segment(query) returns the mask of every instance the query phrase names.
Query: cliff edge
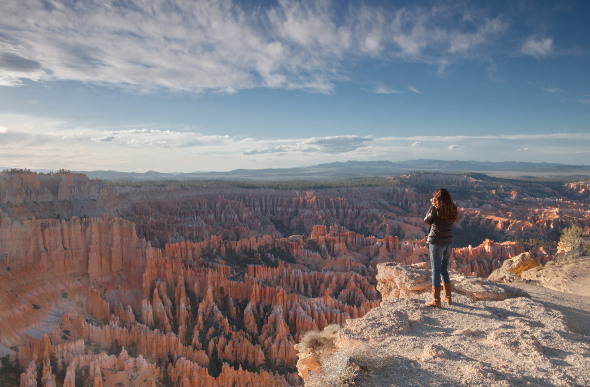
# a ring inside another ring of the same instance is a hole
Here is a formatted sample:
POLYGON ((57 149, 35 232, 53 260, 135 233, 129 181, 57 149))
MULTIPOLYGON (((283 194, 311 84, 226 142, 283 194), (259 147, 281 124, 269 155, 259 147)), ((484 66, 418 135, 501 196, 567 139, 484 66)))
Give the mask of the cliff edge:
MULTIPOLYGON (((298 370, 307 386, 337 385, 386 386, 410 385, 417 386, 441 385, 492 386, 536 385, 541 386, 581 386, 590 384, 590 337, 581 331, 572 330, 563 312, 553 307, 555 301, 533 296, 539 288, 529 284, 525 290, 480 278, 455 275, 452 279, 455 286, 452 305, 444 304, 442 309, 426 308, 423 303, 429 298, 429 268, 426 263, 408 266, 392 263, 378 264, 378 289, 383 295, 381 306, 372 310, 362 318, 348 320, 343 327, 329 326, 322 332, 314 332, 305 336, 297 346, 299 353, 298 370)), ((587 313, 590 308, 587 302, 577 306, 587 309, 579 312, 587 313)))

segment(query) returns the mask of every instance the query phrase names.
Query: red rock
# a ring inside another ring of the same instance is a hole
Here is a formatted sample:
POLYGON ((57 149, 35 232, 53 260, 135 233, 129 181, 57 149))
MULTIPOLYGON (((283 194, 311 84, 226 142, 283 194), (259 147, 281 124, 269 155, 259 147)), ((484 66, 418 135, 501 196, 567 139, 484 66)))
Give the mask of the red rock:
POLYGON ((20 375, 20 386, 23 387, 36 387, 37 385, 37 367, 34 361, 31 361, 27 367, 25 372, 20 375))
MULTIPOLYGON (((0 343, 5 346, 18 345, 22 365, 34 360, 41 365, 47 354, 57 353, 55 370, 66 373, 67 383, 73 384, 79 364, 99 363, 99 367, 130 367, 131 356, 123 350, 117 359, 84 355, 84 339, 104 348, 124 347, 143 354, 149 367, 170 361, 171 371, 182 368, 181 357, 196 374, 177 375, 176 383, 192 385, 269 380, 291 385, 302 382, 293 372, 296 358, 290 350, 303 333, 362 316, 381 302, 373 283, 380 262, 418 263, 427 261, 428 249, 421 240, 425 228, 422 217, 428 198, 402 186, 298 192, 286 190, 248 190, 231 187, 197 188, 181 184, 108 187, 74 174, 39 175, 26 173, 21 176, 0 175, 0 200, 11 197, 11 207, 3 203, 0 221, 0 303, 7 311, 0 311, 0 343), (53 216, 73 211, 74 198, 98 198, 83 205, 96 213, 122 214, 133 222, 105 215, 98 218, 28 219, 34 210, 53 216), (250 371, 259 367, 278 367, 289 370, 276 377, 250 371), (219 360, 230 365, 220 366, 223 377, 212 378, 207 367, 219 367, 219 360), (309 240, 305 235, 281 236, 277 228, 312 234, 309 240), (35 340, 25 334, 26 330, 47 334, 48 339, 35 340), (46 319, 57 310, 65 310, 64 316, 46 319), (380 237, 353 232, 348 229, 360 230, 380 237), (277 258, 285 252, 290 263, 277 258), (155 248, 137 235, 150 239, 155 248)), ((482 230, 533 233, 561 227, 579 212, 564 215, 547 208, 531 210, 521 217, 484 208, 464 210, 458 225, 482 230)), ((456 248, 450 266, 459 273, 485 275, 508 258, 524 251, 520 244, 485 241, 480 247, 456 248)), ((480 184, 469 177, 440 177, 441 186, 448 179, 459 186, 480 184)), ((531 258, 540 262, 550 257, 550 250, 531 249, 531 258)))

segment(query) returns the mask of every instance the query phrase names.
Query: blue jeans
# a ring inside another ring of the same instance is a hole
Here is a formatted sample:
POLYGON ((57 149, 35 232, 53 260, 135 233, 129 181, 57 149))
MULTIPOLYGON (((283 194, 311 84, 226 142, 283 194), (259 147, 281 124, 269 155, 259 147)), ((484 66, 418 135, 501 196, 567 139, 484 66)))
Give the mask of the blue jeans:
POLYGON ((441 286, 441 274, 444 282, 450 282, 450 279, 448 271, 448 265, 450 256, 452 252, 452 244, 438 245, 433 244, 429 244, 429 251, 430 261, 432 272, 432 286, 439 287, 441 286))

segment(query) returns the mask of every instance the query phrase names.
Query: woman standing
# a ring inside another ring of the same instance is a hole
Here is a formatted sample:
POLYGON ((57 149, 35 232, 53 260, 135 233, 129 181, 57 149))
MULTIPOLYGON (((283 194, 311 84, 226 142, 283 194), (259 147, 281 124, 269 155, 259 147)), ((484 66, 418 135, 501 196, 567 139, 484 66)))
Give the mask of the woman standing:
POLYGON ((441 276, 442 274, 444 294, 443 300, 451 305, 451 285, 448 270, 449 259, 452 252, 452 225, 456 220, 458 216, 457 206, 453 201, 449 192, 443 188, 439 188, 434 192, 431 201, 432 205, 423 221, 430 225, 430 230, 427 236, 427 242, 429 245, 429 253, 432 272, 432 286, 433 300, 426 303, 427 306, 441 308, 441 276))

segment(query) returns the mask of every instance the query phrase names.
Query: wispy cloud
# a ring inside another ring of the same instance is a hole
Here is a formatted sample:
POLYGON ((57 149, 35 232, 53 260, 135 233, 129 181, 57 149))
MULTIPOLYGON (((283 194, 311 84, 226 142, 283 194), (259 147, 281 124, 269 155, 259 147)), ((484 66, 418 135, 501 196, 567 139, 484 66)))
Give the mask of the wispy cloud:
POLYGON ((491 42, 496 37, 505 31, 508 27, 507 23, 497 18, 485 20, 483 25, 479 26, 475 31, 475 33, 467 33, 459 31, 456 31, 451 34, 449 53, 468 53, 477 47, 491 42))
POLYGON ((143 129, 130 129, 114 131, 103 131, 99 136, 91 137, 91 140, 95 142, 109 142, 121 145, 126 145, 169 148, 189 147, 205 145, 209 146, 211 145, 222 144, 230 138, 227 136, 208 136, 192 132, 184 132, 172 130, 162 130, 141 128, 143 129))
POLYGON ((373 93, 378 94, 388 95, 395 94, 399 94, 402 92, 400 91, 386 86, 381 84, 378 84, 373 91, 373 93))
POLYGON ((531 36, 524 42, 521 48, 521 53, 527 55, 531 55, 537 57, 544 57, 549 55, 552 53, 553 45, 553 38, 540 38, 535 36, 531 36))
POLYGON ((550 93, 564 93, 564 90, 559 88, 553 87, 541 87, 541 90, 550 93))
POLYGON ((313 153, 320 152, 330 154, 339 154, 351 152, 365 147, 374 140, 369 137, 365 137, 351 135, 347 136, 331 136, 319 138, 313 137, 309 139, 301 140, 285 140, 279 145, 248 150, 243 153, 249 155, 271 153, 287 153, 292 152, 313 153))
POLYGON ((284 139, 278 138, 246 138, 221 134, 215 135, 201 134, 173 128, 151 128, 141 124, 134 128, 111 128, 75 125, 70 122, 38 117, 0 114, 0 148, 0 166, 84 170, 111 169, 131 171, 157 170, 162 171, 199 171, 228 170, 240 168, 265 168, 288 167, 346 160, 370 161, 375 160, 390 160, 394 161, 424 158, 487 161, 499 160, 549 162, 590 165, 590 133, 552 133, 473 136, 427 136, 381 137, 350 135, 284 139))
MULTIPOLYGON (((431 64, 442 69, 454 62, 481 55, 481 50, 494 44, 506 33, 510 23, 482 12, 472 13, 468 7, 453 7, 443 4, 430 8, 415 6, 396 8, 392 5, 351 2, 348 7, 337 7, 337 2, 283 0, 260 7, 249 7, 238 1, 224 0, 215 1, 201 0, 181 2, 166 0, 155 2, 106 0, 86 3, 17 1, 2 9, 3 19, 0 25, 0 85, 15 86, 26 80, 69 80, 111 85, 147 92, 162 89, 193 92, 212 90, 232 93, 242 89, 262 87, 306 90, 312 92, 331 93, 335 82, 349 77, 347 69, 359 59, 370 58, 385 61, 405 61, 431 64)), ((551 51, 552 39, 529 39, 522 50, 537 56, 547 55, 551 51)))
POLYGON ((422 94, 422 91, 421 91, 415 87, 413 86, 409 86, 408 89, 410 91, 413 93, 418 94, 422 94))

